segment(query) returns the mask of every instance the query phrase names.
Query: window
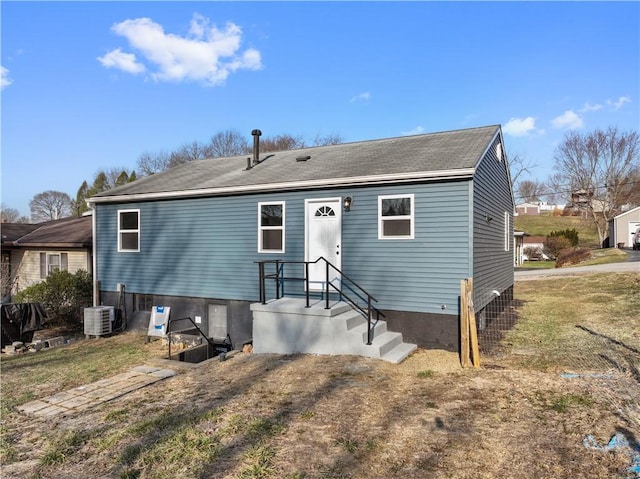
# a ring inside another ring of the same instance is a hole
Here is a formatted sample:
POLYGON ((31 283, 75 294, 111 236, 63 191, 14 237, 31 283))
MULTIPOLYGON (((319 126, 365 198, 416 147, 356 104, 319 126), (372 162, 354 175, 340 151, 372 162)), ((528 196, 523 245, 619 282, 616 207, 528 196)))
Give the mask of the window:
POLYGON ((510 251, 510 245, 512 240, 511 237, 510 216, 508 212, 504 212, 504 250, 506 251, 510 251))
POLYGON ((134 299, 135 311, 151 311, 154 304, 154 297, 150 294, 146 294, 134 293, 134 299))
POLYGON ((327 206, 323 206, 319 208, 315 212, 314 216, 319 217, 334 217, 336 216, 335 212, 331 207, 327 206))
POLYGON ((118 251, 123 252, 139 252, 140 228, 140 210, 118 210, 118 251))
POLYGON ((408 195, 400 195, 378 196, 378 213, 379 239, 414 239, 414 194, 408 195))
POLYGON ((258 203, 258 252, 263 253, 284 253, 285 237, 285 202, 275 202, 273 203, 258 203))
POLYGON ((51 273, 55 271, 62 270, 68 270, 68 253, 46 253, 42 252, 44 253, 40 253, 40 278, 44 279, 51 273))

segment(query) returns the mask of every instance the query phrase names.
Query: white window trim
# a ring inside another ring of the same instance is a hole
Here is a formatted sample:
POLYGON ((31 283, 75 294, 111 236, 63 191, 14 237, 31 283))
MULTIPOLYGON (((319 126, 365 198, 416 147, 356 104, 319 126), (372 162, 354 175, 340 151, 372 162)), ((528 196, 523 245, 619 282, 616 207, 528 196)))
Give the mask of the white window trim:
POLYGON ((141 239, 140 226, 140 209, 124 209, 117 211, 117 219, 118 225, 117 244, 118 252, 139 252, 140 250, 141 239), (122 229, 120 224, 121 218, 121 213, 130 213, 136 211, 137 215, 138 224, 136 229, 122 229), (121 233, 137 233, 138 237, 138 245, 137 249, 123 249, 121 242, 121 233))
POLYGON ((271 201, 267 202, 259 202, 258 205, 257 217, 258 233, 258 253, 285 253, 286 237, 286 205, 284 201, 271 201), (261 212, 262 206, 268 206, 279 205, 282 207, 282 226, 261 226, 261 212), (270 249, 264 249, 262 243, 262 230, 282 230, 282 248, 278 250, 270 249))
POLYGON ((397 194, 395 195, 384 195, 378 196, 378 239, 383 240, 413 240, 415 237, 415 207, 414 194, 397 194), (409 198, 411 202, 411 211, 410 215, 394 216, 382 216, 382 201, 385 199, 395 199, 397 198, 409 198), (410 235, 406 236, 385 236, 383 233, 383 218, 387 220, 410 219, 410 235))

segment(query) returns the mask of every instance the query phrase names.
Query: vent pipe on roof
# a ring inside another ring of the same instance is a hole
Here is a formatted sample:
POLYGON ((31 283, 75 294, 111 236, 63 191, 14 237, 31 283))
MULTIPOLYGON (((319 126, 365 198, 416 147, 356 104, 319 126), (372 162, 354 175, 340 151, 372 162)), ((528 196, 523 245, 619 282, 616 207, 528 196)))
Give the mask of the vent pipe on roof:
POLYGON ((259 163, 259 137, 261 136, 262 132, 258 129, 254 129, 251 133, 253 137, 253 164, 256 165, 259 163))

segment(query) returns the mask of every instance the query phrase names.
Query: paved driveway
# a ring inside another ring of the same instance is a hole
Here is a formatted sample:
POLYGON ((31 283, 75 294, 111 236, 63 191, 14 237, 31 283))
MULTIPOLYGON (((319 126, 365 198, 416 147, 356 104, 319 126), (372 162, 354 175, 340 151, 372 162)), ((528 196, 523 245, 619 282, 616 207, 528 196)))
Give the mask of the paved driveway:
POLYGON ((520 271, 515 271, 515 280, 518 281, 540 279, 554 277, 573 276, 582 274, 612 272, 626 272, 640 274, 640 251, 629 250, 624 252, 630 256, 626 262, 614 263, 590 266, 582 266, 551 269, 543 269, 520 271))

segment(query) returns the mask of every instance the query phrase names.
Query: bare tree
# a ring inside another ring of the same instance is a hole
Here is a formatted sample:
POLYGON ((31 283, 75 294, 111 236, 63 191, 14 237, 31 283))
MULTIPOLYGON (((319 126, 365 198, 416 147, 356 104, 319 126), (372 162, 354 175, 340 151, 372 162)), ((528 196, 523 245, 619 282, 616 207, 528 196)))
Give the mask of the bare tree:
POLYGON ((570 192, 566 184, 565 186, 563 176, 556 173, 547 178, 544 184, 544 197, 549 203, 556 204, 569 201, 570 197, 570 192))
POLYGON ((313 141, 313 146, 322 146, 340 144, 344 142, 342 136, 336 133, 326 135, 322 136, 320 134, 316 134, 313 141))
POLYGON ((251 151, 251 147, 247 139, 242 134, 235 130, 226 130, 215 134, 210 138, 210 142, 205 146, 206 152, 206 156, 216 158, 243 155, 251 151))
POLYGON ((157 153, 153 153, 145 152, 138 157, 137 163, 137 167, 143 176, 148 176, 168 169, 170 161, 170 154, 164 150, 157 153))
POLYGON ((536 180, 523 180, 518 183, 517 187, 518 197, 524 201, 529 203, 537 201, 540 201, 540 199, 544 194, 544 184, 536 180))
POLYGON ((260 141, 260 150, 266 152, 270 152, 290 150, 304 148, 305 144, 303 138, 300 136, 295 136, 288 134, 283 134, 272 137, 267 137, 260 141))
POLYGON ((621 206, 625 205, 631 207, 640 206, 640 166, 639 166, 632 169, 627 176, 618 180, 612 185, 607 185, 607 188, 616 190, 619 197, 619 202, 621 206))
POLYGON ((21 215, 17 209, 7 207, 3 202, 0 206, 0 221, 3 223, 29 223, 29 218, 21 215))
POLYGON ((72 206, 72 201, 69 195, 59 191, 49 190, 35 195, 29 204, 31 213, 31 218, 35 223, 58 219, 71 216, 72 206))
POLYGON ((628 177, 640 169, 640 134, 636 131, 621 132, 615 127, 609 127, 606 131, 599 129, 583 135, 575 131, 567 133, 563 141, 557 148, 554 156, 555 166, 559 176, 570 188, 571 194, 582 193, 588 200, 581 205, 597 227, 600 243, 603 244, 607 233, 609 220, 619 213, 629 198, 629 190, 628 177))
MULTIPOLYGON (((252 143, 243 135, 236 130, 230 129, 215 134, 211 136, 209 143, 203 144, 196 141, 184 144, 170 153, 163 151, 156 153, 146 152, 140 155, 137 161, 137 167, 142 176, 147 176, 170 169, 175 166, 192 161, 209 158, 220 158, 250 154, 252 150, 252 143)), ((302 137, 289 134, 284 134, 271 137, 264 137, 260 142, 260 152, 272 152, 303 148, 307 145, 302 137)), ((329 145, 342 143, 342 137, 336 133, 323 136, 317 134, 313 141, 313 146, 329 145)))
POLYGON ((509 163, 512 189, 515 190, 519 180, 522 175, 529 173, 531 173, 531 171, 536 165, 527 160, 523 155, 515 154, 509 157, 509 163))
POLYGON ((94 185, 96 182, 96 178, 102 173, 104 173, 105 177, 104 189, 100 190, 103 191, 108 190, 125 183, 129 182, 129 177, 130 173, 128 169, 124 167, 113 167, 108 169, 99 171, 94 178, 94 185))
POLYGON ((168 168, 172 168, 181 164, 187 163, 191 161, 203 159, 209 157, 207 145, 203 145, 194 140, 193 142, 185 144, 172 152, 171 151, 168 168))

